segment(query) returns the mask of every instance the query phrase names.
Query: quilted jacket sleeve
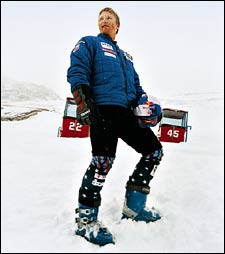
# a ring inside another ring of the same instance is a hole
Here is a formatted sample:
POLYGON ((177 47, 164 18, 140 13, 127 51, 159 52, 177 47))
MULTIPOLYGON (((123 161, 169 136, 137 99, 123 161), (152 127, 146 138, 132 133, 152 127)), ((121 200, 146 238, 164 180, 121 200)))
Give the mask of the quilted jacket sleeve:
POLYGON ((75 87, 82 84, 90 86, 91 74, 92 69, 93 53, 93 49, 88 45, 88 41, 84 36, 82 39, 78 41, 71 53, 70 56, 70 66, 67 71, 67 81, 70 83, 71 87, 72 94, 75 88, 75 87))

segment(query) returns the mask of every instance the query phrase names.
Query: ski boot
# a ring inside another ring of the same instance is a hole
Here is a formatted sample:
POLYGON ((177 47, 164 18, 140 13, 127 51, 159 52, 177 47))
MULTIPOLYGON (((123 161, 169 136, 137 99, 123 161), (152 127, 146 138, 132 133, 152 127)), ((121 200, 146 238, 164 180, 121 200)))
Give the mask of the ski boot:
POLYGON ((88 241, 95 244, 102 246, 103 246, 110 243, 114 243, 112 234, 109 231, 101 222, 97 220, 98 214, 98 207, 90 207, 83 205, 79 204, 79 209, 78 207, 75 211, 75 212, 80 214, 78 218, 76 218, 77 228, 75 232, 76 235, 79 235, 83 237, 88 241))
POLYGON ((155 221, 161 218, 161 217, 158 211, 153 207, 150 209, 146 207, 145 207, 147 196, 148 195, 134 190, 127 189, 126 192, 124 205, 122 213, 122 219, 126 218, 129 219, 129 218, 136 221, 145 221, 146 223, 155 221))

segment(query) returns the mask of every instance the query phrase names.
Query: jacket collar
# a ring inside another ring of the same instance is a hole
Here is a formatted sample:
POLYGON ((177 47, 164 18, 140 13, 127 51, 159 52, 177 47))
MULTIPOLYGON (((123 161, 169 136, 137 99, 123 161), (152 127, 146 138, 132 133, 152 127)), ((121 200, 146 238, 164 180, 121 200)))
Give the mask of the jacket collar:
POLYGON ((117 43, 117 41, 113 41, 111 37, 109 35, 101 33, 99 33, 98 36, 102 38, 106 39, 115 44, 117 43))

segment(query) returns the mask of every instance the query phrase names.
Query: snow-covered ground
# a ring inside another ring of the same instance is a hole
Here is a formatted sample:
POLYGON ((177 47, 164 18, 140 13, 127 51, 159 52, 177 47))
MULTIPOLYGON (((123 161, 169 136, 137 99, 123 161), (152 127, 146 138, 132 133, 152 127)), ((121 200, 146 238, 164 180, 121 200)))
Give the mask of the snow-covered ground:
MULTIPOLYGON (((91 158, 91 149, 89 138, 57 138, 58 127, 62 125, 62 118, 65 100, 45 100, 36 104, 48 107, 55 110, 42 112, 32 117, 22 121, 1 121, 1 158, 1 253, 8 253, 115 253, 152 253, 156 252, 167 253, 201 253, 224 252, 224 120, 224 99, 223 90, 206 93, 179 94, 173 97, 161 98, 164 107, 172 107, 189 111, 189 125, 193 126, 189 132, 187 142, 178 144, 170 143, 163 143, 165 155, 151 182, 151 194, 148 199, 148 206, 154 206, 162 212, 162 219, 154 223, 135 222, 127 220, 120 220, 124 197, 126 181, 141 157, 123 142, 119 140, 116 159, 102 190, 102 204, 100 208, 99 218, 108 227, 115 237, 116 244, 99 247, 94 245, 75 235, 74 210, 77 206, 77 197, 82 178, 91 158)), ((10 113, 17 113, 17 104, 10 101, 10 113)), ((29 107, 29 103, 18 101, 19 106, 29 107)))

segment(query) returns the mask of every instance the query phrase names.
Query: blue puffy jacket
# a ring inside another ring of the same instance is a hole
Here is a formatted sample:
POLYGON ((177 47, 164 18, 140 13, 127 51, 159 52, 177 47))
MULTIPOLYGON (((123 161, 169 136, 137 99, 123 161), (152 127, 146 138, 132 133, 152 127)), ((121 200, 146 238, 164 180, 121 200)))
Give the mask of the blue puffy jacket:
POLYGON ((91 86, 94 100, 97 105, 119 105, 125 107, 130 107, 131 103, 140 95, 145 93, 140 85, 139 78, 133 66, 132 57, 118 47, 117 43, 112 40, 108 35, 102 34, 98 34, 98 36, 85 36, 78 41, 70 55, 71 64, 67 72, 67 80, 71 85, 71 93, 75 90, 76 86, 83 84, 91 86))

